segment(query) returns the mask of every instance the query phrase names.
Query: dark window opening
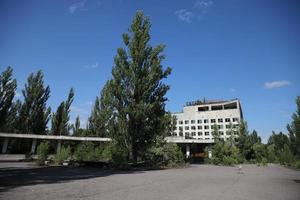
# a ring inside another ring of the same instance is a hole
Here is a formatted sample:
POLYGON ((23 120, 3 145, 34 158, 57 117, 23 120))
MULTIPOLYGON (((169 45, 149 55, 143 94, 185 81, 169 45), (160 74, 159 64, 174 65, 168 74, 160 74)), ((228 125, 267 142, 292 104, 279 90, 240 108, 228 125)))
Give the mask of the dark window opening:
POLYGON ((237 109, 237 103, 235 102, 233 103, 232 103, 224 105, 224 109, 237 109))
POLYGON ((211 106, 211 110, 222 110, 223 108, 223 106, 221 105, 217 106, 211 106))
POLYGON ((205 107, 198 107, 198 111, 200 112, 201 111, 208 111, 209 109, 209 107, 207 106, 203 106, 205 107))

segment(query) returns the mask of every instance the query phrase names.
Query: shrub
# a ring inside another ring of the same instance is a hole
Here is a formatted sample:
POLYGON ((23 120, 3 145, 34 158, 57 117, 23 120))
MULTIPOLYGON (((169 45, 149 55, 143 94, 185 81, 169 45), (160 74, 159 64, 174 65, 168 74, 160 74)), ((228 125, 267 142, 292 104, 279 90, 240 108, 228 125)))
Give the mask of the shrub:
POLYGON ((37 163, 40 165, 44 165, 46 160, 47 160, 49 151, 49 142, 42 142, 42 144, 41 142, 37 148, 37 157, 38 155, 37 163))
POLYGON ((298 160, 294 162, 294 167, 298 169, 300 169, 300 160, 298 160))
POLYGON ((166 167, 173 167, 184 164, 184 157, 181 151, 181 150, 177 144, 170 144, 166 143, 163 137, 157 137, 155 142, 146 152, 144 160, 146 160, 148 167, 152 167, 157 168, 168 166, 166 167))
POLYGON ((78 144, 74 152, 74 156, 77 161, 98 161, 102 160, 102 154, 103 148, 102 148, 99 146, 95 146, 93 143, 89 142, 84 142, 82 143, 78 144))
POLYGON ((70 147, 64 148, 66 147, 61 147, 61 148, 56 154, 54 157, 54 161, 55 163, 60 165, 66 160, 69 158, 71 154, 70 147))
POLYGON ((177 144, 166 144, 165 147, 165 156, 164 154, 166 161, 166 165, 169 167, 174 167, 180 165, 182 165, 184 162, 184 158, 183 154, 181 150, 177 144))

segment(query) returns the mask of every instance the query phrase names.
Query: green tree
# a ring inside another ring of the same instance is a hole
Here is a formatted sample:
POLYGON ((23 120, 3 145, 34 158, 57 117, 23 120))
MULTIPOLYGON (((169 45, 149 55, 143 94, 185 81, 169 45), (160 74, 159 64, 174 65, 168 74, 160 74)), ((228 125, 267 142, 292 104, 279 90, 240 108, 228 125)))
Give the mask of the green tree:
POLYGON ((76 136, 80 136, 80 118, 81 117, 77 116, 75 121, 75 125, 74 123, 72 127, 73 129, 73 135, 76 136))
POLYGON ((273 131, 271 136, 269 137, 268 141, 268 145, 270 145, 274 144, 275 146, 275 151, 278 153, 282 152, 284 148, 285 144, 289 146, 289 140, 288 136, 284 134, 281 132, 280 132, 277 134, 273 131))
POLYGON ((12 78, 13 73, 13 69, 11 67, 7 67, 7 69, 1 73, 0 78, 0 131, 10 131, 11 127, 11 123, 10 118, 14 118, 16 113, 15 114, 16 108, 16 104, 13 103, 13 99, 15 95, 15 93, 17 86, 17 80, 12 78))
POLYGON ((35 74, 31 73, 27 80, 27 82, 25 85, 25 89, 22 90, 24 101, 20 109, 19 119, 17 124, 19 132, 29 134, 46 134, 47 128, 47 124, 49 120, 51 111, 50 107, 46 106, 47 101, 50 96, 50 90, 49 86, 44 86, 43 74, 42 71, 39 71, 35 74))
POLYGON ((293 153, 296 157, 296 158, 300 159, 300 96, 297 96, 296 101, 297 108, 296 112, 292 115, 292 120, 291 124, 288 124, 287 127, 289 134, 290 146, 293 153))
POLYGON ((220 140, 219 128, 218 127, 216 123, 213 125, 212 137, 213 135, 214 141, 219 140, 220 140))
POLYGON ((100 97, 96 97, 96 98, 92 111, 90 118, 89 116, 88 124, 89 134, 95 136, 103 137, 107 137, 109 133, 109 127, 110 121, 112 117, 113 111, 113 107, 111 103, 112 102, 111 87, 112 86, 111 81, 107 81, 101 92, 100 97))
POLYGON ((149 33, 151 24, 148 18, 144 16, 142 12, 137 12, 128 33, 123 34, 123 41, 126 48, 119 48, 116 55, 112 72, 113 77, 109 84, 112 97, 112 108, 113 112, 112 119, 113 127, 110 131, 110 135, 116 142, 119 148, 135 162, 137 162, 138 158, 142 158, 147 149, 151 147, 155 141, 156 137, 165 133, 165 126, 164 119, 166 116, 165 108, 166 94, 170 87, 161 81, 168 77, 171 72, 171 67, 164 70, 161 63, 165 57, 162 53, 164 49, 165 45, 159 45, 153 48, 149 43, 151 37, 149 33))
POLYGON ((60 104, 56 112, 52 114, 52 122, 51 133, 55 135, 69 135, 70 129, 71 129, 71 125, 68 123, 70 118, 70 107, 74 99, 74 91, 72 87, 69 92, 68 99, 60 104))

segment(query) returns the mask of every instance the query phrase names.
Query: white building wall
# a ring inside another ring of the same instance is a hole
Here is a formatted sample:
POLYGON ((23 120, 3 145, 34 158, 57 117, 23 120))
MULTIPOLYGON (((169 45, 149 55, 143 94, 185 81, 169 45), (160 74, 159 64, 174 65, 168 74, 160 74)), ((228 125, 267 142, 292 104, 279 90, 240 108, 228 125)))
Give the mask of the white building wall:
POLYGON ((183 108, 183 112, 179 113, 172 114, 177 117, 176 129, 174 132, 174 136, 185 136, 191 137, 195 139, 202 140, 212 140, 213 138, 212 133, 213 129, 212 125, 217 124, 219 127, 219 132, 221 136, 225 139, 231 137, 228 133, 229 130, 233 130, 237 136, 237 127, 242 118, 242 113, 239 100, 232 100, 234 101, 229 101, 222 103, 207 104, 201 105, 186 106, 183 108), (235 109, 224 109, 224 105, 234 103, 235 101, 238 107, 235 109), (208 105, 209 109, 208 111, 198 111, 198 107, 203 107, 208 105), (223 110, 211 110, 211 106, 222 106, 223 110))

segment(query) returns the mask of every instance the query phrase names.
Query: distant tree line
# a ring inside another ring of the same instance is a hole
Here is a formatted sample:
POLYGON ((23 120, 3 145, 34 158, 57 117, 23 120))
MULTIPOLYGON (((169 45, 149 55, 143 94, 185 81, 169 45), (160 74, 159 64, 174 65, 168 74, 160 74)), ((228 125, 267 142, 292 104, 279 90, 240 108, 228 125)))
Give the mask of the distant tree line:
POLYGON ((300 96, 297 96, 296 101, 297 108, 296 112, 292 115, 292 119, 291 123, 287 125, 288 134, 284 134, 281 132, 277 133, 273 132, 269 138, 267 144, 263 144, 260 138, 255 130, 251 133, 249 133, 246 122, 244 121, 240 122, 238 131, 239 135, 236 141, 235 139, 234 141, 233 132, 229 133, 231 137, 227 140, 222 139, 219 135, 219 132, 217 126, 215 126, 213 133, 215 139, 215 143, 210 149, 212 152, 212 159, 207 161, 216 164, 222 164, 229 165, 241 163, 258 163, 264 165, 268 163, 278 163, 289 166, 300 168, 300 96))

